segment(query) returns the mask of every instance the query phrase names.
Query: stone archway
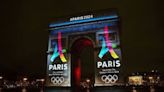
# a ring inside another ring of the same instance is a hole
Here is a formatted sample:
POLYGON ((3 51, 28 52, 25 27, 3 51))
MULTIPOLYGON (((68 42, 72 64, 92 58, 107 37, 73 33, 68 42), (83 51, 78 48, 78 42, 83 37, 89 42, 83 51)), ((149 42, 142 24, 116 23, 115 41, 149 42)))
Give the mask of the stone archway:
POLYGON ((95 66, 94 59, 94 47, 93 43, 90 39, 83 37, 76 39, 73 43, 71 47, 71 77, 72 75, 71 80, 72 86, 75 87, 80 86, 80 82, 86 80, 88 78, 93 82, 94 82, 95 72, 95 68, 94 64, 95 66))

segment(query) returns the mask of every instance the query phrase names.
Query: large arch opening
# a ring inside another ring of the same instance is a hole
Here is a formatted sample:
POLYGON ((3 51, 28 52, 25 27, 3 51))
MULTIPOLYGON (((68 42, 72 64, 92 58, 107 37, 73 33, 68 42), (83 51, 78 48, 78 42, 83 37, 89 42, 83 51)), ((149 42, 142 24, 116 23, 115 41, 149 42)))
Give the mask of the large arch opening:
POLYGON ((94 48, 93 43, 90 39, 86 38, 80 38, 76 40, 75 40, 73 44, 72 43, 71 52, 71 77, 72 75, 71 79, 71 83, 73 87, 80 87, 80 82, 84 81, 89 78, 91 81, 92 82, 94 83, 95 72, 94 63, 94 48))

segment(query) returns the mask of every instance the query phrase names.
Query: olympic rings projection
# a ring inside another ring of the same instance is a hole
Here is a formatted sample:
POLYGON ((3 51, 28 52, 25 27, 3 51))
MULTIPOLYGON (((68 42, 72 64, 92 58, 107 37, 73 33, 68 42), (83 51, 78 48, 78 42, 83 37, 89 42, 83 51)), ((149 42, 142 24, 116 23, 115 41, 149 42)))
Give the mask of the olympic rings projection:
POLYGON ((118 76, 116 74, 112 75, 108 74, 110 75, 103 75, 101 76, 101 80, 106 83, 114 83, 118 80, 118 76))
POLYGON ((56 85, 59 85, 64 82, 64 77, 51 77, 51 82, 56 85))

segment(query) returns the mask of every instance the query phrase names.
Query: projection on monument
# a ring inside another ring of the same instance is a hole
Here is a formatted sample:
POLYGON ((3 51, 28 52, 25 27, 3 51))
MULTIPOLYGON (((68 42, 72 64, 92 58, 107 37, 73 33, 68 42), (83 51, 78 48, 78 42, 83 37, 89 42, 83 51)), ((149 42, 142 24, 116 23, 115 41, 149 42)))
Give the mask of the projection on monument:
POLYGON ((78 85, 86 79, 89 78, 92 82, 94 86, 108 86, 115 85, 119 84, 120 80, 120 75, 119 75, 121 71, 120 68, 122 63, 121 58, 121 54, 119 32, 119 18, 116 12, 110 12, 104 13, 100 12, 102 13, 90 13, 82 15, 75 17, 65 18, 50 24, 49 27, 49 36, 47 56, 47 80, 46 82, 47 86, 60 87, 70 87, 76 85, 78 85), (89 76, 90 72, 92 74, 89 76), (85 49, 88 48, 90 49, 85 49))

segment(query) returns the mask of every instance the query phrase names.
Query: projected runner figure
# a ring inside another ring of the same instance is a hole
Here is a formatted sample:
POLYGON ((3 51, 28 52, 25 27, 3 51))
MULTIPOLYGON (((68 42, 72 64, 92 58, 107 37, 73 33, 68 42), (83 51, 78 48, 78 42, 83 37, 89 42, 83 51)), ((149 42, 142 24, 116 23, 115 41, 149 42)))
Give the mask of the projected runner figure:
POLYGON ((62 62, 67 62, 67 61, 63 53, 67 52, 66 51, 66 49, 63 49, 62 51, 61 38, 61 32, 58 32, 58 44, 55 42, 53 55, 52 56, 50 59, 51 62, 53 62, 59 55, 62 62))

